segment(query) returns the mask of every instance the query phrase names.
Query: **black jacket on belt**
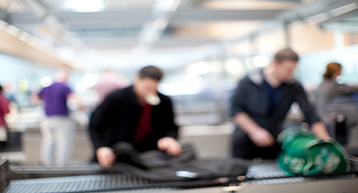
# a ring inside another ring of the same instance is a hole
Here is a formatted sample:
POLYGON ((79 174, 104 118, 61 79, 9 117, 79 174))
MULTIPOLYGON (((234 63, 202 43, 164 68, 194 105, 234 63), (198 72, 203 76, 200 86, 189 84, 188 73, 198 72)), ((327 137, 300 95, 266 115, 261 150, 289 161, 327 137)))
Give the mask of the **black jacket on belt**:
POLYGON ((168 136, 169 137, 177 138, 178 128, 174 121, 174 115, 170 98, 160 93, 158 95, 161 101, 160 105, 153 106, 151 116, 152 132, 148 137, 138 143, 134 143, 133 140, 134 134, 140 117, 141 109, 136 96, 133 90, 133 85, 126 88, 116 90, 107 96, 103 102, 98 106, 91 116, 89 126, 89 133, 94 146, 94 151, 101 147, 110 147, 119 142, 127 142, 133 144, 136 150, 140 152, 157 149, 157 141, 161 138, 168 136))

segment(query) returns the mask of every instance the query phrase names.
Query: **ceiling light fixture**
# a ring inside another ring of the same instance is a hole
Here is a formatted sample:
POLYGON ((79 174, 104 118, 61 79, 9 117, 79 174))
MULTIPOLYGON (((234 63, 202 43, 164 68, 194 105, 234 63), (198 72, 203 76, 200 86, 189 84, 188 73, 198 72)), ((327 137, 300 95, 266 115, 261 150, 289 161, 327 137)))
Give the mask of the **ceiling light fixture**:
POLYGON ((77 12, 99 12, 103 10, 104 10, 104 5, 102 0, 67 0, 66 3, 66 7, 73 10, 77 12))
POLYGON ((329 13, 325 13, 325 12, 323 13, 319 13, 321 14, 314 15, 305 19, 307 21, 313 24, 316 24, 324 21, 329 19, 331 17, 327 14, 329 13))
POLYGON ((352 3, 347 5, 331 10, 332 11, 328 11, 334 16, 338 16, 353 10, 357 9, 358 7, 357 3, 352 3))
POLYGON ((180 0, 157 0, 153 8, 154 8, 155 11, 168 11, 172 12, 176 10, 180 3, 180 0))

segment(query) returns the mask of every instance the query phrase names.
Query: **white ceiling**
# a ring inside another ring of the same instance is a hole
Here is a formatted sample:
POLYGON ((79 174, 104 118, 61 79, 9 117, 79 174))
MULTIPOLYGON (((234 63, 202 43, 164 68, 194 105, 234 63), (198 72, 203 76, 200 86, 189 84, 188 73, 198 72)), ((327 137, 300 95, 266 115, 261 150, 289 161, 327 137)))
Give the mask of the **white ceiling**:
MULTIPOLYGON (((0 0, 0 8, 8 13, 7 22, 47 42, 61 50, 64 55, 70 55, 75 60, 100 67, 131 68, 147 64, 155 64, 169 68, 173 68, 200 60, 215 52, 215 46, 225 42, 235 41, 267 26, 275 26, 280 25, 282 13, 292 12, 305 6, 313 5, 322 7, 327 6, 339 6, 336 0, 317 1, 311 0, 302 1, 298 0, 180 0, 74 0, 0 0)), ((346 4, 351 0, 343 0, 346 4)), ((296 13, 290 13, 291 17, 296 13)))

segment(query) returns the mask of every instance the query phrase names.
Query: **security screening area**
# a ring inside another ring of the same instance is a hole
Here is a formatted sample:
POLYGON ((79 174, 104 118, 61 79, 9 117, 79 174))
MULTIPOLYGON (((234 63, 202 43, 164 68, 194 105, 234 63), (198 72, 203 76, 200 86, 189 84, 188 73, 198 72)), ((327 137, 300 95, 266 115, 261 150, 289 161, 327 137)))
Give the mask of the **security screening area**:
POLYGON ((0 0, 0 193, 146 192, 211 193, 308 192, 353 193, 358 191, 358 26, 358 0, 98 0, 0 0))

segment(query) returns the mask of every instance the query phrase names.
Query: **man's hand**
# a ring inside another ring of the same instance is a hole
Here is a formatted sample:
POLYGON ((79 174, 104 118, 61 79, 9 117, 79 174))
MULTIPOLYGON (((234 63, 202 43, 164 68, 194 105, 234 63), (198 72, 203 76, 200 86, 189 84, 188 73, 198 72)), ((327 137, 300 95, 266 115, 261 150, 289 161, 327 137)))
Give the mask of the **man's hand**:
POLYGON ((181 146, 176 139, 175 139, 171 137, 165 137, 158 140, 157 145, 159 150, 161 150, 165 151, 168 155, 175 156, 179 155, 181 152, 181 146))
POLYGON ((246 113, 244 112, 240 112, 235 115, 234 120, 237 125, 247 134, 255 145, 259 147, 267 147, 271 146, 275 144, 275 140, 273 136, 265 129, 261 127, 246 113))
POLYGON ((267 147, 271 146, 275 144, 275 140, 273 136, 266 130, 262 128, 258 128, 260 129, 256 129, 250 133, 249 134, 250 139, 251 139, 256 146, 261 147, 267 147))
POLYGON ((110 167, 114 162, 116 157, 115 156, 112 149, 108 147, 102 147, 97 149, 96 153, 99 164, 105 167, 110 167))
POLYGON ((327 142, 327 140, 328 142, 331 138, 328 133, 326 128, 322 122, 317 122, 313 124, 312 123, 311 129, 313 133, 314 133, 316 137, 320 138, 327 142))
POLYGON ((37 94, 31 94, 30 96, 30 100, 32 104, 37 104, 39 102, 40 98, 37 94))
POLYGON ((77 95, 73 93, 70 93, 67 97, 69 101, 73 103, 76 107, 78 110, 83 111, 86 109, 86 108, 83 102, 82 102, 83 100, 77 95))

